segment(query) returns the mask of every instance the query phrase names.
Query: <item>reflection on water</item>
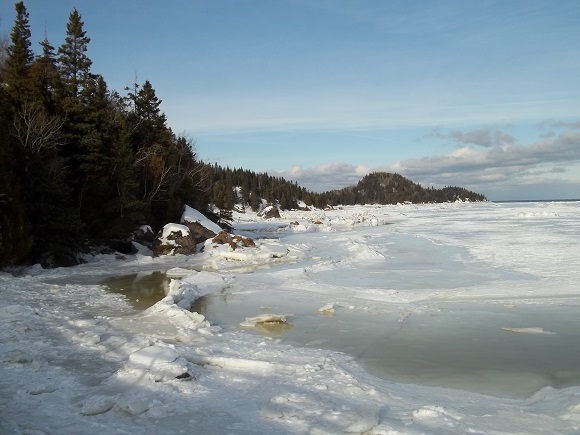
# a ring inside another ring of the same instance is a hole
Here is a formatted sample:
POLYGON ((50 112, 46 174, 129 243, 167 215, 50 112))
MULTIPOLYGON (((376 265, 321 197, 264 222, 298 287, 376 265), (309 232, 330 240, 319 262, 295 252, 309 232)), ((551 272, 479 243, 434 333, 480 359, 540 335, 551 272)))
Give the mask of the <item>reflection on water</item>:
POLYGON ((125 295, 133 307, 140 310, 143 310, 148 308, 165 297, 169 290, 169 285, 171 281, 164 272, 158 271, 153 272, 145 272, 112 278, 105 281, 104 285, 108 286, 112 291, 125 295))
POLYGON ((299 301, 274 295, 239 294, 211 295, 200 298, 191 308, 205 316, 211 322, 228 329, 238 329, 245 318, 263 314, 262 306, 269 305, 277 312, 292 312, 292 328, 279 328, 275 331, 250 328, 243 331, 284 338, 287 344, 318 347, 343 352, 354 356, 365 369, 378 377, 399 382, 455 388, 503 397, 521 398, 530 396, 545 386, 561 388, 580 384, 580 322, 577 306, 520 306, 451 304, 432 311, 414 313, 401 319, 400 311, 366 311, 337 306, 335 316, 327 316, 317 312, 319 306, 306 299, 299 301), (506 332, 506 328, 539 327, 555 335, 506 332))
MULTIPOLYGON (((257 323, 253 328, 263 336, 274 337, 280 337, 285 332, 293 328, 293 324, 285 322, 270 322, 266 323, 257 323)), ((248 329, 248 327, 245 328, 248 329)))
MULTIPOLYGON (((330 316, 317 312, 322 305, 319 300, 304 294, 298 299, 292 294, 254 292, 250 293, 224 293, 205 296, 196 300, 191 309, 203 315, 212 323, 228 329, 240 329, 240 325, 246 318, 273 312, 291 315, 291 323, 259 324, 254 328, 243 328, 248 333, 282 338, 289 344, 324 348, 351 354, 370 373, 388 380, 426 385, 456 388, 505 397, 527 397, 546 386, 561 388, 580 384, 580 318, 577 307, 572 305, 520 306, 453 304, 442 305, 437 309, 423 312, 401 313, 406 307, 366 311, 338 305, 334 314, 330 316), (532 334, 508 332, 503 328, 541 328, 554 334, 532 334)), ((123 294, 136 309, 146 309, 166 296, 171 279, 162 272, 147 272, 110 279, 104 283, 112 290, 123 294)))

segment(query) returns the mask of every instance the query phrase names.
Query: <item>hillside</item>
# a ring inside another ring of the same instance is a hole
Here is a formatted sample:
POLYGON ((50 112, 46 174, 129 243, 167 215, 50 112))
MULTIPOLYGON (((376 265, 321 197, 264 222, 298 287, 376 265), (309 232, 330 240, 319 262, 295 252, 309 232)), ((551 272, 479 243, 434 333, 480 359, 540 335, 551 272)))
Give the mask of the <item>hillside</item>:
POLYGON ((335 205, 341 204, 345 205, 366 204, 370 203, 377 204, 393 204, 406 202, 417 203, 448 202, 453 202, 457 200, 482 201, 486 200, 485 196, 461 187, 450 186, 441 189, 429 188, 425 189, 420 185, 396 173, 375 172, 365 176, 354 186, 322 193, 328 204, 335 205))

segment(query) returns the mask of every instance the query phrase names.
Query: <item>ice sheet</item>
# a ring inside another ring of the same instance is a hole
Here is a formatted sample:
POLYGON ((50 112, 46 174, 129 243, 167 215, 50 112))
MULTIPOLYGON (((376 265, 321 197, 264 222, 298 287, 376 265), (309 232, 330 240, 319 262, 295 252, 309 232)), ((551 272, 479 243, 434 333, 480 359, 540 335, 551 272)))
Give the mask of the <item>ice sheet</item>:
MULTIPOLYGON (((77 268, 44 271, 35 266, 17 278, 5 273, 0 274, 2 302, 0 309, 0 433, 175 433, 194 430, 205 433, 343 433, 350 431, 372 433, 538 433, 569 434, 580 430, 579 386, 557 383, 569 375, 566 367, 544 379, 551 385, 524 399, 505 399, 462 390, 408 384, 414 380, 380 379, 366 372, 353 356, 318 347, 336 336, 315 338, 308 347, 291 346, 284 338, 263 336, 217 327, 200 315, 188 312, 186 305, 202 295, 258 294, 266 292, 285 300, 312 303, 312 316, 325 321, 339 321, 343 310, 366 316, 390 315, 391 324, 409 335, 390 343, 394 354, 430 346, 446 358, 457 351, 446 344, 463 341, 493 325, 497 338, 537 350, 539 358, 550 358, 554 344, 573 335, 578 326, 567 320, 579 304, 580 203, 496 204, 460 204, 345 207, 341 210, 283 213, 282 219, 266 224, 249 215, 234 216, 264 249, 286 246, 285 258, 257 257, 249 250, 234 261, 207 251, 194 257, 151 258, 143 253, 120 262, 113 256, 100 256, 77 268), (170 284, 166 298, 145 312, 135 310, 125 298, 92 281, 137 272, 174 268, 204 270, 170 284), (551 324, 542 316, 512 316, 511 309, 531 313, 551 310, 551 324), (476 315, 466 309, 474 305, 496 307, 476 315), (335 316, 323 315, 316 310, 332 302, 335 316), (541 329, 555 334, 530 334, 541 329), (449 315, 441 327, 431 327, 449 315), (181 377, 177 372, 184 370, 191 376, 181 377)), ((516 368, 504 379, 508 382, 529 381, 531 373, 516 368)), ((493 352, 481 361, 483 369, 500 359, 493 352)), ((298 330, 298 313, 284 307, 274 312, 293 312, 293 330, 298 330)), ((488 378, 501 377, 504 371, 488 370, 488 378)), ((358 333, 362 344, 370 336, 358 333)))

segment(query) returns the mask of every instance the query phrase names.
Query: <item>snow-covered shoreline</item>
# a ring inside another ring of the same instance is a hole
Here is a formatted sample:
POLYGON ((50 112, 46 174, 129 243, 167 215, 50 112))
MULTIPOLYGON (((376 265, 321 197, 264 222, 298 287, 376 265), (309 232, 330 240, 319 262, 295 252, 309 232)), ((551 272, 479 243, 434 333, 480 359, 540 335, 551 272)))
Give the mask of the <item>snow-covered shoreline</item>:
MULTIPOLYGON (((333 302, 379 308, 384 304, 397 306, 401 314, 442 301, 484 301, 502 303, 577 304, 580 252, 579 203, 461 204, 346 207, 342 210, 284 213, 281 220, 266 221, 236 214, 236 230, 246 235, 271 234, 271 238, 257 239, 258 248, 238 249, 234 259, 227 246, 206 245, 204 252, 190 258, 179 256, 154 259, 142 253, 121 262, 108 255, 76 268, 44 271, 34 267, 19 279, 0 272, 1 298, 0 327, 0 433, 9 433, 321 433, 571 433, 580 430, 580 386, 557 390, 548 386, 526 400, 505 399, 457 390, 396 383, 378 379, 364 372, 351 356, 323 349, 293 347, 280 340, 220 328, 187 309, 199 295, 229 291, 260 291, 267 288, 290 295, 313 294, 318 308, 333 302), (171 283, 168 297, 144 312, 134 311, 123 297, 95 283, 102 277, 171 268, 185 276, 192 267, 201 270, 171 283), (357 287, 351 274, 363 268, 377 280, 357 287), (250 274, 240 272, 240 267, 255 268, 270 262, 274 268, 250 274), (381 281, 381 271, 392 268, 388 281, 381 281)), ((546 335, 541 325, 522 325, 510 332, 546 335)))

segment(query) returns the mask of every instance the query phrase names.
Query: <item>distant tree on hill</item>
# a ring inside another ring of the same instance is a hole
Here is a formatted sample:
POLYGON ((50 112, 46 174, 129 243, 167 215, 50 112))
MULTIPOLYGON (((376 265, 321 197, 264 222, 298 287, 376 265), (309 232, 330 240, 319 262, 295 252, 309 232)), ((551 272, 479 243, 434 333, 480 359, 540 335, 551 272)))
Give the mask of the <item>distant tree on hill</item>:
POLYGON ((442 189, 435 189, 431 188, 425 189, 421 186, 396 173, 375 172, 363 177, 356 185, 338 190, 321 193, 318 202, 325 202, 329 205, 348 205, 372 203, 381 204, 394 204, 406 202, 418 203, 431 202, 448 202, 468 199, 472 201, 485 201, 485 196, 461 188, 449 187, 442 189))

